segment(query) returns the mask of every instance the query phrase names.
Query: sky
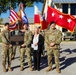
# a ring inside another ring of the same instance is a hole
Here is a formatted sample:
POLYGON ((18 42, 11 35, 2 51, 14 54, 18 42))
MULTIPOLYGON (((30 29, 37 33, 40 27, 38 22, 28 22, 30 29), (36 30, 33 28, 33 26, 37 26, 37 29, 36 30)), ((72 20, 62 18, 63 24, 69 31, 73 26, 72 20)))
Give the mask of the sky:
MULTIPOLYGON (((40 3, 34 3, 32 7, 26 7, 25 10, 24 10, 28 18, 33 18, 34 16, 34 5, 35 5, 40 9, 38 10, 42 11, 42 6, 43 4, 39 2, 40 3)), ((6 13, 2 13, 0 16, 0 18, 8 18, 10 15, 10 13, 8 9, 6 13)), ((18 7, 15 9, 14 9, 17 13, 18 11, 18 7)))

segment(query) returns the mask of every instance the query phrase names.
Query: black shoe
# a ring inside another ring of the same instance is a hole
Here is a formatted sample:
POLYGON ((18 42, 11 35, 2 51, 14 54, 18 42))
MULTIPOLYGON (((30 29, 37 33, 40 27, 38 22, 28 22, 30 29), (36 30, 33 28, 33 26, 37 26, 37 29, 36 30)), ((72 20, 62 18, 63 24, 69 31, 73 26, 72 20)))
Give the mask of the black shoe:
POLYGON ((16 57, 12 57, 11 60, 14 60, 15 58, 16 57))
POLYGON ((36 69, 39 71, 40 71, 40 68, 36 69))
POLYGON ((37 70, 40 71, 40 69, 37 70))

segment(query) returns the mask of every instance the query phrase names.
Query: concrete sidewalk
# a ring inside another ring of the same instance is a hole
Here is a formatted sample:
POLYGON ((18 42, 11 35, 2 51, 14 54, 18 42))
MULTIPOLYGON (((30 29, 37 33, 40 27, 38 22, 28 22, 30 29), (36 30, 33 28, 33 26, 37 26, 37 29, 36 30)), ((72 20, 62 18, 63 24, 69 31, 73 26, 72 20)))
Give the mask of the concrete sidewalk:
MULTIPOLYGON (((2 59, 0 54, 0 63, 1 61, 0 66, 0 75, 72 75, 76 75, 76 42, 63 42, 61 43, 60 58, 60 66, 61 72, 62 73, 58 74, 57 73, 55 69, 55 65, 53 65, 53 71, 47 72, 49 73, 46 72, 47 64, 47 59, 42 58, 41 63, 41 70, 39 71, 31 71, 28 69, 27 60, 27 58, 25 62, 25 67, 24 71, 20 71, 20 62, 19 58, 20 60, 19 55, 19 50, 16 51, 16 56, 15 60, 12 61, 13 72, 12 70, 12 72, 8 72, 4 73, 2 69, 2 59)), ((1 53, 2 48, 1 47, 2 47, 0 43, 0 49, 1 49, 0 52, 1 53)))

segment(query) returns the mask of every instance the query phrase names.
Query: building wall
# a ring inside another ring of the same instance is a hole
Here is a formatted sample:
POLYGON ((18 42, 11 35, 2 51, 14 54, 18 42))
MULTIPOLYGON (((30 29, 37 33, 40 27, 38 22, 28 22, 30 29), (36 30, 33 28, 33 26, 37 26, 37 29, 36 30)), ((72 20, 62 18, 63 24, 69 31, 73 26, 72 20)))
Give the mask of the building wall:
POLYGON ((34 31, 34 29, 37 25, 38 27, 42 25, 39 24, 30 24, 29 27, 30 30, 33 31, 34 31))
MULTIPOLYGON (((40 26, 42 25, 36 24, 37 25, 33 24, 29 24, 29 29, 32 31, 34 31, 35 26, 40 26)), ((0 24, 0 34, 1 32, 4 28, 4 25, 2 24, 0 24)))
POLYGON ((3 30, 4 26, 2 23, 0 26, 0 34, 2 30, 3 30))

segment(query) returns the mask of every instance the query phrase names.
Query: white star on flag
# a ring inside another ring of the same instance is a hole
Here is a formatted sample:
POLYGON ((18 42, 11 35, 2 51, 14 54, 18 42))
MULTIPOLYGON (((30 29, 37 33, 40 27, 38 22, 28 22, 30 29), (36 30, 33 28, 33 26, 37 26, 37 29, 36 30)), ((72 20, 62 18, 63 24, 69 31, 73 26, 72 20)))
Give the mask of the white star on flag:
POLYGON ((69 23, 73 20, 70 19, 68 19, 68 23, 69 23))
POLYGON ((60 16, 58 17, 62 19, 64 17, 62 15, 58 15, 60 16))
POLYGON ((56 16, 55 15, 54 11, 52 14, 52 17, 56 16))

